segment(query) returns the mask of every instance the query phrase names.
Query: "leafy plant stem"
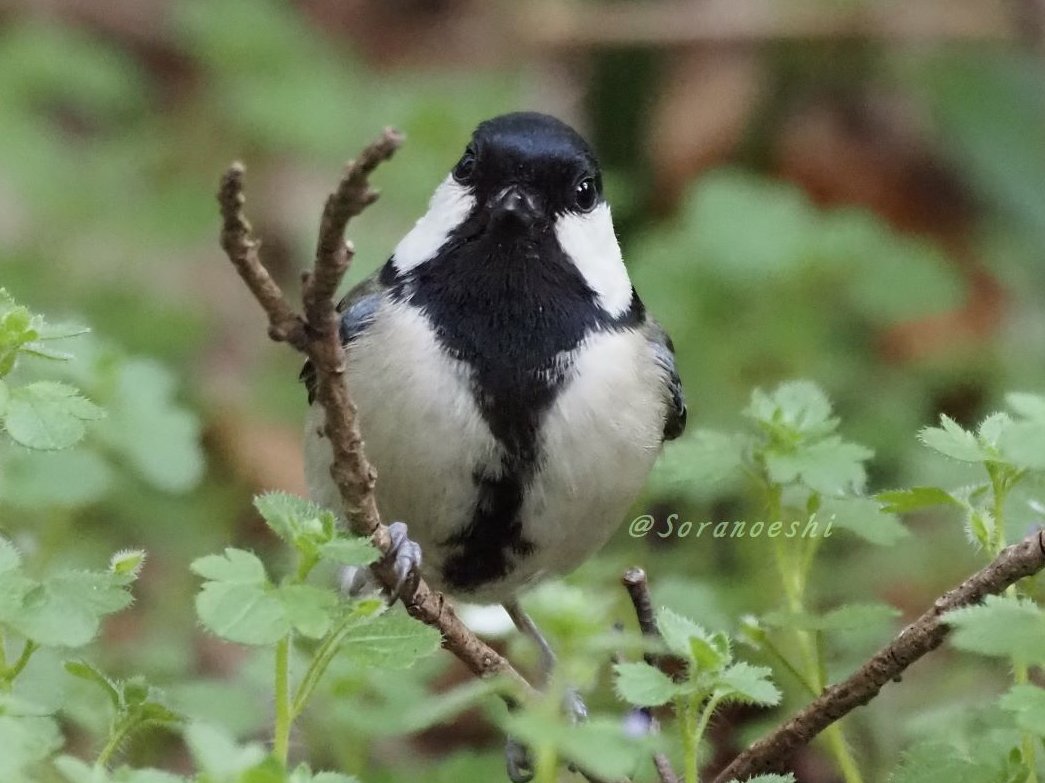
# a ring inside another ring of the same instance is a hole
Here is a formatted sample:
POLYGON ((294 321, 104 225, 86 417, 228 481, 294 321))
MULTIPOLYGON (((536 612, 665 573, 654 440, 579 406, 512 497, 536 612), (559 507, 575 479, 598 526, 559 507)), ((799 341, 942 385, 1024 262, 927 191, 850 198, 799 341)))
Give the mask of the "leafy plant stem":
POLYGON ((277 644, 275 652, 275 723, 273 749, 277 758, 285 767, 288 757, 290 732, 293 719, 293 712, 291 706, 289 684, 289 652, 291 635, 287 634, 277 644))
POLYGON ((819 692, 803 673, 780 650, 767 636, 761 642, 763 649, 767 652, 797 680, 800 685, 808 691, 811 696, 815 697, 820 695, 819 692))
POLYGON ((710 720, 722 699, 724 698, 724 694, 715 694, 708 699, 702 710, 694 731, 694 735, 693 744, 695 752, 699 754, 699 747, 710 720))
POLYGON ((2 679, 5 687, 9 687, 10 685, 24 669, 28 663, 33 653, 38 649, 38 645, 31 640, 26 640, 19 657, 10 668, 6 668, 3 672, 2 679))
POLYGON ((543 743, 537 747, 535 752, 536 756, 534 772, 535 774, 535 783, 556 783, 558 779, 557 757, 554 745, 543 743))
POLYGON ((138 722, 133 716, 125 715, 116 718, 108 740, 96 760, 96 767, 107 767, 116 752, 125 739, 135 727, 138 722))
POLYGON ((344 634, 356 619, 356 615, 351 614, 327 634, 317 647, 298 687, 292 703, 291 712, 292 719, 300 715, 333 658, 344 634))
POLYGON ((675 700, 675 709, 677 714, 683 752, 683 774, 685 783, 699 783, 698 768, 698 741, 696 737, 694 723, 694 710, 692 704, 695 699, 681 697, 675 700))

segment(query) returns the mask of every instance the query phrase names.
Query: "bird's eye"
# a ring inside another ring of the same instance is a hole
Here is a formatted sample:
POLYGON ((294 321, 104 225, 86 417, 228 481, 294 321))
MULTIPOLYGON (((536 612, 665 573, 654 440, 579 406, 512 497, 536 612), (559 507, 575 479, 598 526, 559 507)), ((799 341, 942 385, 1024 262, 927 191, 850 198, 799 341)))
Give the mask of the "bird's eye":
POLYGON ((586 212, 590 211, 596 206, 598 199, 598 190, 595 179, 591 177, 587 177, 579 182, 575 189, 574 196, 575 204, 581 211, 586 212))
POLYGON ((476 160, 474 152, 470 149, 468 149, 454 168, 452 172, 452 176, 458 183, 465 184, 470 182, 475 170, 476 164, 476 160))

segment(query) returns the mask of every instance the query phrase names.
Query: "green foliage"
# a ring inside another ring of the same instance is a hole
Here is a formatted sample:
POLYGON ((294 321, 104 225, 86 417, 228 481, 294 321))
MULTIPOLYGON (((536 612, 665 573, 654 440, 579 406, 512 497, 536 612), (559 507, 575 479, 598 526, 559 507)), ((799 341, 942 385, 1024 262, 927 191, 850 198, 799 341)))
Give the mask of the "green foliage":
POLYGON ((709 632, 689 619, 663 607, 657 614, 657 625, 669 652, 684 662, 685 670, 682 676, 672 679, 648 662, 629 662, 615 664, 615 689, 621 698, 637 707, 657 706, 671 702, 675 708, 682 746, 685 750, 685 773, 687 781, 696 781, 699 764, 698 750, 706 728, 720 704, 732 702, 765 706, 773 706, 780 702, 781 692, 769 681, 770 669, 734 660, 730 638, 723 632, 709 632))
POLYGON ((986 655, 1014 658, 1030 664, 1045 664, 1045 612, 1033 601, 1006 596, 988 596, 982 605, 965 607, 951 611, 945 617, 945 621, 955 629, 951 637, 951 643, 958 648, 986 655))
POLYGON ((61 361, 71 359, 70 355, 53 349, 48 345, 52 341, 83 334, 86 330, 74 327, 49 325, 41 316, 31 314, 27 308, 17 305, 6 291, 0 287, 0 417, 7 434, 17 443, 30 449, 53 450, 68 448, 81 440, 86 431, 85 422, 103 418, 102 410, 81 395, 76 387, 49 381, 39 381, 13 386, 4 379, 12 373, 22 355, 61 361))

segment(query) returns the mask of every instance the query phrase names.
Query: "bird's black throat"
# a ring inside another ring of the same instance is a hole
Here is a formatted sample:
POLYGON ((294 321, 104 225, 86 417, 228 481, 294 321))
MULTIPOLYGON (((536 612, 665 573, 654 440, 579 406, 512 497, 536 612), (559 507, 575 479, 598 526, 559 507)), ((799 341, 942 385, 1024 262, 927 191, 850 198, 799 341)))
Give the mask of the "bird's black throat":
POLYGON ((508 575, 517 559, 531 553, 534 545, 524 537, 519 516, 525 489, 539 466, 538 434, 541 421, 569 376, 572 364, 570 353, 592 332, 633 326, 643 318, 642 303, 634 293, 629 311, 614 319, 598 306, 595 293, 563 251, 550 228, 514 233, 492 232, 465 221, 431 260, 403 273, 398 271, 391 260, 382 271, 381 281, 390 288, 392 297, 418 308, 429 320, 443 349, 472 368, 472 393, 480 413, 505 452, 500 465, 476 465, 476 501, 470 521, 442 543, 452 549, 444 561, 443 576, 447 584, 463 593, 508 575))

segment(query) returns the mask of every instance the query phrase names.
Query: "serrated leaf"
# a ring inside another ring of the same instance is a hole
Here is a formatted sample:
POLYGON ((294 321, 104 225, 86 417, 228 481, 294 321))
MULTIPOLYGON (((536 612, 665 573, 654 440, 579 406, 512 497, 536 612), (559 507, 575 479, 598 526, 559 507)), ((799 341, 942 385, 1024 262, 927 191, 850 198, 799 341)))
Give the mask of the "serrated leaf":
POLYGON ((22 773, 30 766, 48 757, 62 746, 63 739, 57 723, 51 717, 15 717, 7 715, 0 715, 0 747, 3 751, 0 755, 0 780, 22 780, 22 773))
POLYGON ((391 611, 348 628, 342 639, 338 654, 349 659, 359 666, 398 669, 410 667, 419 659, 435 652, 441 644, 441 637, 438 631, 414 620, 403 613, 391 611))
POLYGON ((884 511, 876 500, 866 497, 824 497, 817 513, 817 521, 824 526, 821 532, 824 538, 830 536, 835 528, 845 529, 872 543, 880 545, 890 545, 909 535, 908 531, 893 514, 884 511))
POLYGON ((809 381, 799 380, 784 383, 768 394, 760 390, 753 392, 751 401, 744 413, 750 417, 767 424, 780 424, 798 434, 806 436, 819 436, 824 435, 836 428, 837 420, 831 417, 831 405, 826 395, 818 385, 809 381))
POLYGON ((925 486, 920 486, 907 489, 879 492, 874 498, 882 505, 882 511, 896 514, 907 513, 938 505, 952 505, 961 506, 960 502, 949 493, 939 487, 925 486))
MULTIPOLYGON (((745 779, 744 783, 795 783, 795 779, 794 775, 790 773, 784 774, 761 774, 745 779)), ((728 783, 740 783, 735 778, 728 783)))
POLYGON ((85 506, 101 500, 111 488, 116 475, 106 460, 96 452, 82 448, 56 451, 38 451, 26 449, 12 450, 4 461, 0 473, 0 494, 6 502, 28 510, 47 508, 72 508, 85 506))
POLYGON ((381 554, 368 539, 338 537, 321 545, 318 552, 322 558, 341 565, 356 566, 365 566, 377 561, 381 554))
POLYGON ((963 429, 952 419, 944 414, 940 414, 941 427, 925 427, 919 433, 918 438, 925 445, 939 453, 957 460, 968 462, 981 462, 989 458, 974 434, 963 429))
POLYGON ((99 631, 102 618, 131 604, 133 599, 121 580, 109 572, 72 571, 59 573, 46 579, 28 591, 23 598, 21 610, 9 621, 21 634, 44 646, 79 647, 91 642, 99 631))
POLYGON ((1023 684, 1015 685, 1005 694, 1001 698, 999 703, 1002 708, 1015 714, 1016 723, 1022 729, 1040 736, 1045 737, 1045 689, 1035 685, 1023 684))
POLYGON ((765 458, 770 480, 774 483, 784 485, 799 481, 815 491, 827 494, 837 494, 862 490, 866 482, 866 472, 862 462, 873 456, 873 451, 857 444, 846 442, 834 435, 808 444, 802 444, 786 451, 775 449, 766 450, 765 458))
POLYGON ((284 606, 274 589, 255 583, 208 581, 203 586, 195 601, 197 615, 204 626, 217 635, 230 641, 253 645, 264 645, 273 644, 290 632, 291 626, 284 606))
POLYGON ((885 604, 876 603, 847 604, 820 615, 807 612, 771 612, 762 617, 762 622, 773 627, 825 631, 858 629, 891 621, 900 614, 899 610, 885 604))
POLYGON ((106 693, 115 709, 120 709, 122 700, 121 693, 116 683, 101 671, 88 662, 83 660, 65 661, 64 668, 68 673, 80 679, 95 683, 106 693))
POLYGON ((1039 422, 1045 422, 1045 396, 1037 394, 1014 392, 1006 395, 1005 399, 1010 408, 1024 418, 1039 422))
POLYGON ((267 584, 268 580, 263 564, 253 553, 235 548, 226 548, 223 555, 208 555, 197 559, 191 563, 190 570, 207 579, 232 583, 255 585, 267 584))
POLYGON ((1033 470, 1045 470, 1045 420, 1012 423, 1006 429, 999 440, 998 447, 1001 455, 1005 461, 1020 468, 1027 468, 1033 470))
POLYGON ((175 377, 169 369, 154 361, 141 359, 127 359, 117 367, 112 397, 106 402, 111 415, 97 429, 98 435, 127 461, 134 471, 152 486, 167 492, 184 492, 195 486, 202 477, 205 462, 200 442, 200 424, 196 414, 174 401, 175 377))
POLYGON ((4 425, 9 435, 17 442, 29 448, 48 450, 62 449, 73 445, 85 435, 85 421, 97 420, 104 415, 102 410, 79 394, 79 390, 65 384, 48 381, 38 381, 12 390, 4 417, 4 425))
POLYGON ((124 550, 114 554, 110 561, 109 567, 110 571, 118 576, 134 579, 138 577, 144 565, 146 558, 146 552, 143 550, 124 550))
POLYGON ((717 669, 729 661, 724 660, 720 650, 710 640, 711 635, 703 628, 690 620, 665 607, 661 607, 657 612, 657 624, 665 643, 672 652, 703 669, 717 669))
POLYGON ((744 435, 706 430, 699 430, 667 445, 651 476, 653 491, 659 495, 682 491, 703 491, 707 488, 738 474, 743 465, 748 440, 744 435))
POLYGON ((319 772, 313 773, 307 764, 301 764, 290 772, 289 778, 287 783, 360 783, 356 777, 333 772, 319 772))
POLYGON ((334 513, 321 507, 313 502, 285 492, 269 492, 255 497, 254 504, 270 528, 286 542, 293 544, 301 537, 309 538, 318 544, 333 537, 336 524, 336 517, 334 513))
POLYGON ((987 444, 992 447, 997 446, 998 440, 1001 435, 1012 422, 1011 417, 1005 413, 997 412, 987 416, 981 423, 977 429, 977 436, 980 441, 987 444))
POLYGON ((21 567, 21 555, 12 543, 4 537, 0 535, 0 574, 2 574, 16 570, 21 567))
POLYGON ((734 664, 723 671, 716 679, 716 691, 727 694, 729 700, 745 703, 772 706, 779 703, 782 694, 769 679, 771 672, 770 668, 754 666, 742 661, 734 664))
POLYGON ((1017 658, 1028 664, 1045 663, 1045 612, 1032 601, 1005 596, 988 596, 982 605, 964 607, 950 612, 944 616, 943 621, 952 626, 951 643, 958 648, 986 655, 1017 658))
POLYGON ((287 619, 301 634, 313 638, 320 638, 330 630, 334 613, 339 605, 338 595, 331 590, 322 589, 311 585, 300 584, 298 585, 284 585, 278 588, 278 598, 283 604, 287 619))
POLYGON ((1004 762, 991 765, 971 760, 960 748, 940 742, 930 741, 916 745, 905 753, 896 769, 889 778, 890 783, 954 783, 958 781, 965 783, 986 783, 1008 779, 999 776, 1004 762))
POLYGON ((673 680, 658 669, 644 662, 617 663, 614 667, 616 675, 614 684, 617 694, 624 700, 637 707, 652 707, 661 705, 670 701, 677 695, 679 688, 673 680))
POLYGON ((263 761, 269 754, 260 744, 252 743, 240 746, 225 729, 208 724, 192 723, 185 729, 184 738, 192 756, 200 770, 218 780, 233 778, 243 771, 263 761))

